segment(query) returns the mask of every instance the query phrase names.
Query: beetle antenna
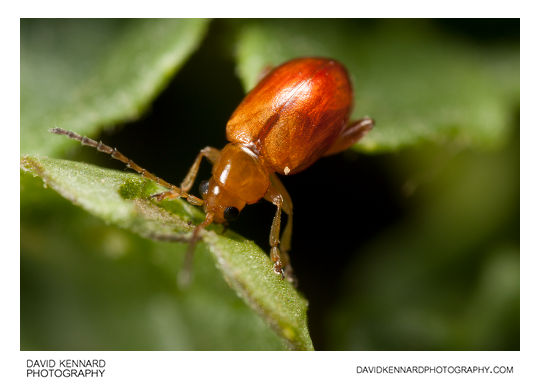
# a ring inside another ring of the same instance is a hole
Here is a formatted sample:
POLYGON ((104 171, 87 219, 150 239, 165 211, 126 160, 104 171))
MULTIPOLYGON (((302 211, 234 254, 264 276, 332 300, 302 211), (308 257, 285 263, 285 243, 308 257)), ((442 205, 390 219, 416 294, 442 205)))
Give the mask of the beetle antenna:
POLYGON ((189 242, 188 248, 185 254, 185 257, 183 265, 179 272, 177 278, 177 282, 180 288, 188 286, 191 280, 192 262, 196 244, 201 239, 199 234, 201 230, 209 225, 213 220, 214 215, 213 212, 207 212, 206 216, 204 221, 195 227, 189 242))
POLYGON ((125 164, 128 168, 132 169, 144 177, 153 181, 169 190, 173 191, 193 205, 202 205, 204 201, 183 191, 181 188, 169 183, 146 170, 125 156, 116 149, 105 144, 100 141, 98 142, 85 136, 82 136, 74 132, 56 127, 49 129, 49 132, 60 135, 64 135, 74 140, 78 141, 83 145, 92 147, 101 152, 108 154, 113 158, 120 161, 125 164))

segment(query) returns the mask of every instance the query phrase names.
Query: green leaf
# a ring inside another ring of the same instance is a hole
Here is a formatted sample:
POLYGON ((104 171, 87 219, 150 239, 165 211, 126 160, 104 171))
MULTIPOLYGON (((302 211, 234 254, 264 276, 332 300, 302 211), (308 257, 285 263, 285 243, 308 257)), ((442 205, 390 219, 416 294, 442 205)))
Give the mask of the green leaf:
POLYGON ((113 20, 109 19, 77 20, 46 20, 26 19, 21 21, 21 153, 59 154, 73 142, 54 140, 46 129, 56 126, 67 127, 84 135, 96 136, 100 129, 124 121, 138 118, 200 43, 206 31, 208 21, 199 19, 177 20, 113 20))
POLYGON ((22 173, 25 196, 39 190, 39 200, 21 207, 21 349, 26 350, 281 350, 288 349, 282 339, 227 286, 206 247, 198 247, 194 260, 193 280, 189 286, 179 291, 174 278, 181 265, 185 244, 157 242, 143 238, 129 231, 105 224, 102 220, 73 205, 51 189, 42 189, 42 180, 27 173, 22 173))
POLYGON ((507 139, 519 99, 519 47, 500 45, 493 47, 472 44, 446 35, 434 29, 428 21, 408 20, 388 20, 359 24, 330 20, 259 20, 244 24, 239 32, 237 54, 238 72, 246 90, 254 86, 259 75, 265 67, 278 65, 292 58, 306 56, 321 56, 334 58, 344 63, 351 75, 355 92, 355 105, 352 117, 359 118, 367 115, 375 119, 377 127, 356 145, 357 149, 370 152, 392 151, 425 142, 457 142, 464 146, 493 147, 507 139))
POLYGON ((50 188, 43 190, 41 179, 24 172, 22 176, 25 196, 39 190, 40 200, 34 204, 21 205, 21 336, 21 349, 26 350, 283 350, 288 349, 282 339, 228 287, 215 266, 211 255, 205 247, 198 247, 194 261, 193 279, 189 287, 179 290, 174 279, 181 265, 185 244, 157 242, 143 238, 129 231, 105 224, 102 220, 73 205, 50 188))
MULTIPOLYGON (((189 232, 193 227, 189 222, 201 220, 203 216, 201 211, 181 200, 168 201, 157 204, 147 197, 159 190, 154 183, 135 174, 108 170, 82 163, 44 157, 24 156, 21 160, 22 169, 40 177, 46 186, 50 187, 75 204, 110 223, 152 239, 173 239, 181 241, 190 237, 189 232)), ((267 324, 293 349, 309 350, 313 348, 307 327, 306 313, 307 309, 307 302, 292 286, 274 273, 268 256, 253 243, 229 231, 222 235, 209 230, 202 233, 203 241, 214 258, 215 264, 227 282, 245 302, 260 315, 267 324)), ((210 229, 223 229, 218 225, 211 225, 210 229)))

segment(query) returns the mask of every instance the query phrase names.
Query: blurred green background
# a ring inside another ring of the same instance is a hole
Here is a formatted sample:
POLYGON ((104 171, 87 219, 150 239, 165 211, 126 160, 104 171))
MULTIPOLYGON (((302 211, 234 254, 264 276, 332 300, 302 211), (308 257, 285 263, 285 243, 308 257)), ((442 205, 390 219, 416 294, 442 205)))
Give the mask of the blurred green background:
MULTIPOLYGON (((57 125, 104 141, 170 182, 179 183, 202 147, 225 145, 225 122, 263 68, 299 56, 328 56, 342 61, 349 69, 355 88, 354 118, 369 115, 377 121, 375 130, 348 152, 322 160, 300 174, 282 178, 295 204, 292 262, 299 279, 299 291, 309 300, 308 323, 315 350, 519 350, 519 20, 93 20, 21 20, 21 155, 36 154, 76 160, 122 170, 122 165, 95 151, 47 133, 47 129, 57 125)), ((195 258, 193 285, 180 291, 174 281, 186 245, 151 241, 114 226, 71 204, 30 174, 21 171, 21 350, 234 350, 285 349, 283 342, 226 284, 205 247, 199 246, 195 258)), ((274 209, 266 202, 247 207, 231 228, 268 251, 267 239, 274 209)), ((203 165, 199 180, 207 178, 211 166, 203 165)))

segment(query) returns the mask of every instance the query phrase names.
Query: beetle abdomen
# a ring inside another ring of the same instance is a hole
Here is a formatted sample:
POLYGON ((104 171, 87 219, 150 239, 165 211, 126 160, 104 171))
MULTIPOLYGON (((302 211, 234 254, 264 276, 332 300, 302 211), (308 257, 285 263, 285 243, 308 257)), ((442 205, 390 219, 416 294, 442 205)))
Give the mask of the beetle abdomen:
POLYGON ((341 132, 349 118, 352 102, 352 88, 345 68, 334 60, 311 58, 303 58, 290 61, 278 67, 268 74, 245 98, 233 114, 227 125, 227 140, 256 148, 267 166, 276 172, 283 174, 296 173, 308 167, 321 156, 330 147, 341 132))

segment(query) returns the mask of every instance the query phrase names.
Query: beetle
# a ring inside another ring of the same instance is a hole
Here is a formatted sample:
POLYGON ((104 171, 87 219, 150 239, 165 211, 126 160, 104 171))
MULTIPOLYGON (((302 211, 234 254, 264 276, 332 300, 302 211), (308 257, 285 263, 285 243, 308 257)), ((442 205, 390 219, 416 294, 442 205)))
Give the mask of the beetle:
POLYGON ((288 254, 291 245, 293 209, 292 199, 276 174, 285 175, 295 174, 307 168, 320 158, 343 151, 355 143, 374 127, 374 121, 368 117, 349 122, 353 101, 353 89, 346 68, 336 60, 315 57, 293 59, 268 72, 246 96, 233 113, 226 126, 226 137, 229 142, 221 150, 211 147, 205 147, 200 151, 179 188, 154 175, 127 158, 116 149, 99 142, 59 128, 52 128, 51 132, 67 136, 107 154, 124 163, 133 170, 165 187, 167 191, 150 196, 159 201, 165 199, 184 198, 191 204, 204 206, 205 220, 195 227, 186 256, 186 264, 190 260, 202 229, 212 223, 225 223, 235 219, 246 205, 253 204, 262 199, 268 200, 277 207, 271 226, 269 240, 274 272, 293 282, 294 278, 288 254), (193 185, 203 157, 208 159, 213 165, 211 178, 200 185, 201 199, 188 193, 193 185), (280 240, 280 227, 282 210, 289 216, 280 240))

